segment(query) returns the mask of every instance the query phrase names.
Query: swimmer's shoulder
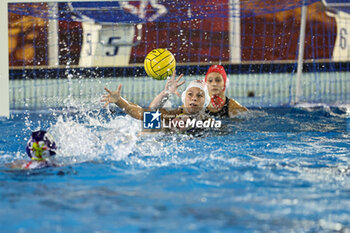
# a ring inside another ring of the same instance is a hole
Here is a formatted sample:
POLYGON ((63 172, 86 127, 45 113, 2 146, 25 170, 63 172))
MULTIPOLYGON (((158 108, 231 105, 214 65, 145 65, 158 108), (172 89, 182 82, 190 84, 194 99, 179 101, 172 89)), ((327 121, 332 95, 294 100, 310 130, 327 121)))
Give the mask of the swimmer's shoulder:
POLYGON ((229 98, 228 109, 229 107, 229 116, 232 117, 239 114, 243 112, 247 112, 248 110, 248 109, 239 103, 235 100, 231 98, 229 98))

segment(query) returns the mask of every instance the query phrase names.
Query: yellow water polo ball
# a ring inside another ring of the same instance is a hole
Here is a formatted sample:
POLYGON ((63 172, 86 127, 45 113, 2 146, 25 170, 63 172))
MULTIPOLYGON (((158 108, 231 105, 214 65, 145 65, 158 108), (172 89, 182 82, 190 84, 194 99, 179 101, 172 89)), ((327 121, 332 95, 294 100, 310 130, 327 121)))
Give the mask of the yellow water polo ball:
POLYGON ((164 80, 175 72, 176 63, 175 58, 171 52, 166 49, 160 48, 156 49, 155 49, 148 53, 144 61, 144 65, 146 73, 153 78, 159 80, 164 80))

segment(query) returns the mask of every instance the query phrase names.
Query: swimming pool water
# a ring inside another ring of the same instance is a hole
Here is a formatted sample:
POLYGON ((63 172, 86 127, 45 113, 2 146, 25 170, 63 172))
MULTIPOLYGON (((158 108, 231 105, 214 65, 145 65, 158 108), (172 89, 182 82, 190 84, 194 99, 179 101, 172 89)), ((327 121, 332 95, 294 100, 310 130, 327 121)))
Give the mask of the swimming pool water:
POLYGON ((224 120, 225 128, 218 132, 212 132, 204 137, 191 137, 184 135, 159 135, 138 136, 141 123, 120 113, 109 115, 106 110, 66 109, 35 111, 12 111, 10 119, 1 119, 0 152, 0 224, 2 232, 253 232, 331 232, 335 231, 350 232, 350 136, 347 130, 347 120, 344 108, 321 107, 253 109, 250 113, 235 120, 224 120), (39 128, 48 129, 55 138, 59 148, 56 159, 63 167, 29 171, 17 171, 6 168, 5 164, 26 157, 24 148, 31 131, 39 128))

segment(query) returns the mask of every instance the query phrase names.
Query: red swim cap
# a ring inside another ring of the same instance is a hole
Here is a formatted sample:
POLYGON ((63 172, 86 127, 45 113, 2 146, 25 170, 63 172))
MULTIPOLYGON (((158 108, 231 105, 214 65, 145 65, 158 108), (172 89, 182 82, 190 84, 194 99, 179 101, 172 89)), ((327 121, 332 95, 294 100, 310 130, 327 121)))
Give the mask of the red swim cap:
POLYGON ((226 88, 227 79, 227 75, 223 66, 219 65, 212 65, 208 70, 205 77, 204 81, 207 83, 207 78, 210 73, 215 72, 221 74, 223 78, 224 83, 224 87, 223 92, 226 88))

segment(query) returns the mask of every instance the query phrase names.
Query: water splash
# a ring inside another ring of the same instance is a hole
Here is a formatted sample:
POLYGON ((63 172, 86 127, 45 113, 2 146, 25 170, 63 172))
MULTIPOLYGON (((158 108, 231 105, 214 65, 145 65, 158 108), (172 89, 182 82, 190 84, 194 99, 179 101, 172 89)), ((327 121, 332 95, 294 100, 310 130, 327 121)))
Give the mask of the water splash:
POLYGON ((95 116, 97 114, 88 115, 90 114, 78 114, 74 116, 66 116, 62 115, 58 116, 57 121, 49 129, 49 130, 56 140, 58 146, 57 157, 58 159, 62 159, 71 163, 101 160, 120 160, 126 157, 134 151, 138 133, 140 129, 140 124, 135 120, 127 116, 119 116, 111 120, 102 120, 95 116))

